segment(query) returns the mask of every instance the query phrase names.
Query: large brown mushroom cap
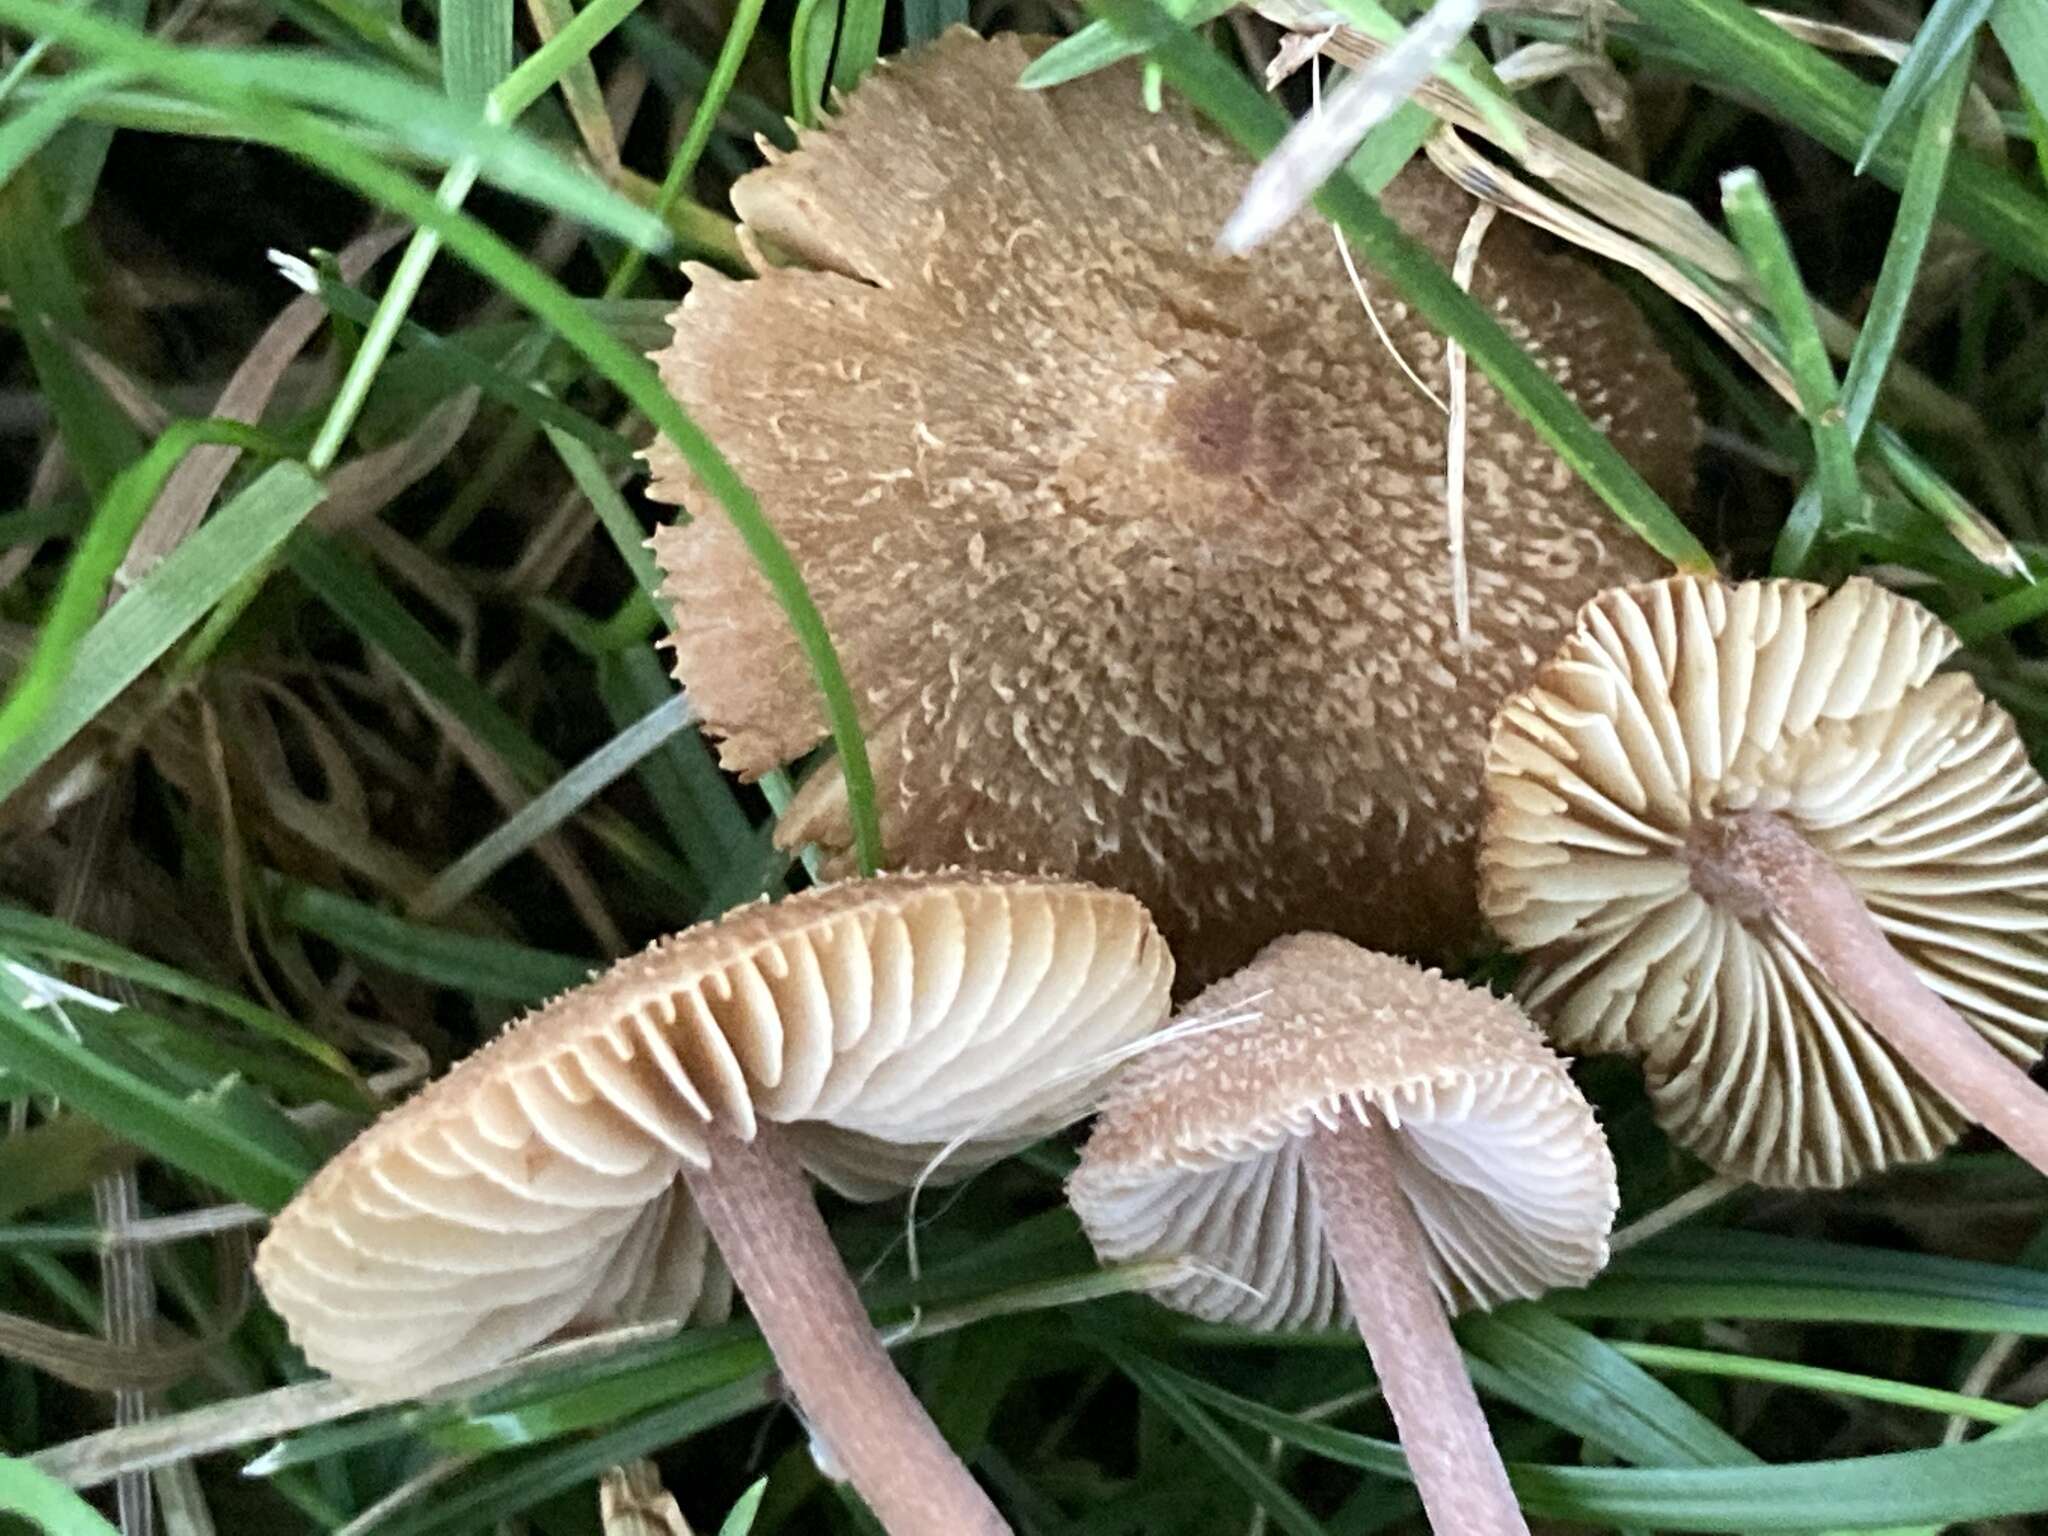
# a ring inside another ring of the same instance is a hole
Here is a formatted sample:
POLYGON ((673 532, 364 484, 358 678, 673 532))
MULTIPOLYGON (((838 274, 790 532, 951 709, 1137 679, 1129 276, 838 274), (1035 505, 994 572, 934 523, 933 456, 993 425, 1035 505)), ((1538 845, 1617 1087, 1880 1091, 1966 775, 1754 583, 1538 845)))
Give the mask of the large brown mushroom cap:
POLYGON ((776 1122, 809 1171, 846 1194, 872 1198, 910 1184, 940 1149, 967 1138, 938 1174, 956 1178, 1084 1113, 1116 1050, 1152 1030, 1165 1015, 1173 963, 1142 907, 1126 895, 1063 883, 949 873, 858 882, 756 907, 663 941, 540 1009, 366 1132, 326 1166, 278 1217, 257 1256, 257 1278, 311 1361, 339 1377, 412 1391, 484 1368, 554 1333, 660 1316, 718 1318, 731 1293, 679 1171, 707 1165, 706 1127, 749 1140, 758 1118, 776 1122))
POLYGON ((1331 935, 1305 934, 1276 941, 1248 968, 1204 991, 1185 1012, 1173 1036, 1140 1056, 1112 1088, 1068 1192, 1099 1254, 1110 1261, 1187 1257, 1207 1268, 1159 1293, 1170 1306, 1202 1317, 1262 1328, 1321 1327, 1347 1316, 1303 1142, 1315 1128, 1369 1115, 1394 1131, 1397 1179, 1428 1241, 1432 1280, 1448 1308, 1484 1307, 1587 1281, 1602 1267, 1617 1199, 1613 1161, 1591 1110, 1562 1063, 1513 1004, 1393 957, 1372 953, 1331 935))
MULTIPOLYGON (((956 32, 879 70, 798 151, 739 182, 733 198, 755 238, 810 265, 736 282, 699 266, 660 364, 665 382, 732 459, 797 557, 845 659, 878 767, 888 861, 907 868, 960 864, 1074 874, 1141 895, 1169 933, 1186 979, 1213 979, 1280 933, 1313 925, 1389 949, 1442 955, 1477 927, 1470 854, 1478 818, 1480 749, 1494 706, 1547 653, 1586 596, 1661 567, 1474 371, 1467 484, 1472 647, 1457 645, 1446 538, 1444 416, 1403 375, 1359 305, 1329 230, 1302 219, 1248 262, 1216 255, 1213 243, 1244 179, 1235 155, 1177 106, 1149 114, 1130 69, 1034 95, 1013 88, 1035 45, 956 32)), ((701 513, 655 539, 677 615, 676 666, 730 768, 750 777, 809 750, 824 734, 814 687, 782 616, 731 528, 664 444, 651 450, 655 494, 701 513)), ((1524 230, 1502 223, 1482 246, 1475 292, 1675 503, 1687 500, 1695 429, 1688 390, 1623 297, 1582 264, 1542 254, 1524 230)), ((1397 179, 1384 200, 1402 224, 1448 262, 1473 205, 1426 169, 1397 179)), ((827 766, 785 819, 782 837, 844 851, 851 836, 837 773, 827 766)), ((1375 306, 1400 354, 1444 395, 1443 340, 1383 290, 1375 306)))
POLYGON ((1783 579, 1737 585, 1684 578, 1606 595, 1587 606, 1560 654, 1501 710, 1486 763, 1491 807, 1480 852, 1484 909, 1505 940, 1531 955, 1519 991, 1564 1049, 1641 1055, 1660 1118, 1672 1135, 1717 1167, 1767 1185, 1837 1186, 1896 1161, 1932 1158, 1961 1132, 1963 1118, 1844 1003, 1775 915, 1756 913, 1696 872, 1688 850, 1733 812, 1775 812, 1836 866, 1897 952, 1970 1024, 2017 1062, 2036 1059, 2048 1032, 2048 797, 2010 718, 1962 674, 1936 672, 1959 643, 1926 609, 1860 578, 1835 591, 1783 579))

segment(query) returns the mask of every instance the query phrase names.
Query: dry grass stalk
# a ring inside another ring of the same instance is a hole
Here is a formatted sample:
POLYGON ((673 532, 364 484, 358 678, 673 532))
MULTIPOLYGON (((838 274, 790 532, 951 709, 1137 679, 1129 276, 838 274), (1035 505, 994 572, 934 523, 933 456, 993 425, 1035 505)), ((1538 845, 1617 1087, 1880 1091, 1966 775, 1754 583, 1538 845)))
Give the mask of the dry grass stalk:
POLYGON ((652 1461, 642 1458, 608 1469, 599 1480, 600 1514, 605 1536, 693 1536, 675 1498, 662 1486, 659 1471, 652 1461))

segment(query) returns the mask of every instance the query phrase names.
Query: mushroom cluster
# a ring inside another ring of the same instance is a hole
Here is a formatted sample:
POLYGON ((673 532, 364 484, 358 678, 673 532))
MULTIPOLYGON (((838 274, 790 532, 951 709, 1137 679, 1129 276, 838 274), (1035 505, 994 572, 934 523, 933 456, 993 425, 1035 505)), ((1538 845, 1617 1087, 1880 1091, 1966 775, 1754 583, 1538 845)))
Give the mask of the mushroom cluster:
POLYGON ((1511 1003, 1327 934, 1303 934, 1273 943, 1245 970, 1203 991, 1162 1044, 1146 1052, 1115 1083, 1069 1187, 1069 1201, 1104 1259, 1184 1258, 1200 1267, 1158 1293, 1167 1304, 1202 1317, 1266 1329, 1317 1327, 1349 1315, 1368 1346, 1434 1528, 1445 1533, 1526 1532, 1444 1313, 1586 1283, 1603 1267, 1617 1200, 1615 1165, 1590 1107, 1555 1054, 1511 1003))
POLYGON ((390 1393, 415 1392, 485 1368, 553 1335, 655 1317, 716 1319, 730 1302, 723 1257, 817 1433, 890 1532, 958 1536, 1007 1530, 889 1364, 816 1211, 805 1171, 850 1197, 872 1198, 907 1186, 947 1151, 939 1178, 960 1177, 1084 1113, 1121 1049, 1151 1032, 1166 1015, 1173 963, 1144 909, 1126 895, 1065 883, 956 874, 883 877, 754 907, 660 943, 536 1012, 360 1136, 281 1212, 257 1255, 256 1277, 310 1360, 339 1378, 390 1393))
MULTIPOLYGON (((661 376, 746 478, 805 573, 853 681, 877 770, 886 860, 894 867, 970 866, 1073 875, 1137 894, 1161 921, 1189 985, 1227 974, 1274 937, 1314 926, 1392 951, 1445 958, 1473 936, 1481 744, 1494 709, 1554 645, 1579 602, 1660 566, 1482 378, 1471 383, 1465 490, 1471 636, 1459 643, 1446 531, 1445 420, 1445 341, 1403 304, 1381 296, 1368 316, 1328 229, 1300 220, 1249 260, 1218 255, 1214 241, 1242 179, 1231 151, 1178 106, 1147 112, 1131 68, 1034 94, 1013 87, 1038 44, 955 31, 871 74, 829 123, 733 189, 759 273, 741 282, 695 265, 661 376)), ((805 663, 741 542, 670 448, 650 449, 654 496, 701 512, 654 541, 676 617, 675 666, 730 769, 749 779, 810 751, 825 733, 805 663)), ((1580 263, 1543 252, 1523 229, 1498 227, 1485 242, 1472 290, 1672 502, 1688 500, 1694 418, 1688 389, 1625 297, 1580 263)), ((1396 178, 1383 199, 1393 217, 1448 262, 1473 205, 1426 168, 1396 178)), ((813 842, 843 871, 851 834, 843 783, 830 763, 806 782, 779 829, 785 846, 813 842)))
POLYGON ((1484 909, 1503 938, 1530 956, 1519 992, 1565 1050, 1641 1055, 1660 1121, 1715 1168, 1771 1186, 1835 1187, 1896 1162, 1933 1158, 1976 1119, 2048 1172, 2048 1100, 2025 1076, 2048 1034, 2048 794, 2011 719, 1963 673, 1939 671, 1959 641, 1927 610, 1862 578, 1833 591, 1804 582, 1677 579, 1607 594, 1585 607, 1564 647, 1501 711, 1486 759, 1490 802, 1480 857, 1484 909))

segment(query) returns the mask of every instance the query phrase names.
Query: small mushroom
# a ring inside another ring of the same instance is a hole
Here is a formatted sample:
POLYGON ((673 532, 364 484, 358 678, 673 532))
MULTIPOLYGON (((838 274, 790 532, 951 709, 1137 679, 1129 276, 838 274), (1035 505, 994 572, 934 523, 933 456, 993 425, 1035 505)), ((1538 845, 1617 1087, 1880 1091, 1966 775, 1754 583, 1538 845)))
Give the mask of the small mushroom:
POLYGON ((1204 1318, 1265 1329, 1322 1327, 1349 1313, 1367 1344, 1433 1526, 1445 1535, 1526 1531, 1445 1313, 1585 1283, 1604 1265, 1617 1196, 1614 1164, 1590 1107, 1530 1023, 1509 1002, 1327 934, 1301 934, 1269 945, 1248 968, 1200 994, 1162 1044, 1143 1053, 1114 1084, 1067 1193, 1103 1260, 1189 1258, 1202 1267, 1157 1293, 1166 1304, 1204 1318))
POLYGON ((2025 1078, 2048 1033, 2048 793, 2009 717, 1960 672, 1937 672, 1960 643, 1929 611, 1862 578, 1834 591, 1788 579, 1723 584, 1689 577, 1607 594, 1586 606, 1559 654, 1500 711, 1486 761, 1490 804, 1480 855, 1483 906, 1503 939, 1529 956, 1519 992, 1562 1049, 1640 1055, 1661 1123, 1718 1170, 1771 1186, 1835 1187, 1899 1161, 1933 1158, 1976 1119, 2048 1172, 2048 1100, 2025 1078))
MULTIPOLYGON (((1391 950, 1447 957, 1479 931, 1471 858, 1480 810, 1479 742, 1497 704, 1556 642, 1576 605, 1605 587, 1663 569, 1482 377, 1469 386, 1466 519, 1471 641, 1460 645, 1447 536, 1445 413, 1448 392, 1444 340, 1382 287, 1363 306, 1330 229, 1301 219, 1247 261, 1214 248, 1244 178, 1236 153, 1178 104, 1148 113, 1133 65, 1037 94, 1014 86, 1042 42, 953 32, 874 71, 829 122, 733 188, 746 239, 809 268, 768 266, 742 282, 697 265, 659 365, 666 384, 729 455, 802 567, 854 684, 876 769, 887 863, 1048 871, 1132 891, 1156 914, 1190 987, 1233 970, 1278 934, 1313 925, 1391 950)), ((782 615, 732 528, 667 446, 651 448, 652 494, 699 513, 654 539, 676 613, 675 666, 730 769, 749 779, 809 752, 825 735, 812 685, 782 615)), ((1473 290, 1673 503, 1688 501, 1696 428, 1689 391, 1627 299, 1583 263, 1550 254, 1504 220, 1482 246, 1473 290)), ((1383 196, 1390 214, 1449 264, 1474 204, 1426 166, 1398 177, 1383 196)), ((816 841, 840 872, 853 834, 839 772, 829 763, 804 785, 778 830, 785 847, 816 841)))
POLYGON ((1115 1051, 1154 1029, 1166 1013, 1172 961, 1142 907, 1128 896, 1077 885, 992 875, 887 876, 758 906, 663 941, 540 1009, 365 1133, 326 1166, 278 1217, 255 1262, 260 1284, 311 1361, 340 1378, 390 1391, 418 1390, 480 1370, 552 1335, 658 1316, 716 1319, 729 1302, 722 1255, 817 1433, 890 1532, 952 1536, 1008 1530, 890 1365, 817 1213, 804 1170, 853 1198, 873 1198, 911 1183, 940 1150, 963 1143, 940 1172, 958 1178, 1084 1113, 1115 1051))

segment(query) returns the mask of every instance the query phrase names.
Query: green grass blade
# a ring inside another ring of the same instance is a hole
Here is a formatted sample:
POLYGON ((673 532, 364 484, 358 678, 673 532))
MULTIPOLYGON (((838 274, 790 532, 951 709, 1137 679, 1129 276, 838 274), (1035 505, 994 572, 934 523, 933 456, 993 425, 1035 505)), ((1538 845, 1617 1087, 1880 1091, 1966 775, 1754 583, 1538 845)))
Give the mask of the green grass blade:
POLYGON ((741 1325, 707 1332, 691 1330, 669 1351, 643 1365, 609 1369, 600 1378, 545 1392, 518 1391, 495 1403, 481 1405, 433 1431, 436 1448, 460 1452, 501 1452, 612 1425, 648 1409, 726 1387, 774 1369, 774 1356, 757 1334, 741 1325))
POLYGON ((191 449, 203 443, 232 445, 267 459, 289 457, 289 448, 260 430, 236 421, 207 419, 175 422, 138 461, 124 470, 111 485, 65 571, 60 586, 43 615, 35 649, 0 710, 0 759, 21 742, 69 679, 79 645, 101 611, 115 573, 166 480, 191 449))
MULTIPOLYGON (((1428 322, 1463 346, 1512 406, 1607 503, 1617 516, 1681 570, 1711 571, 1712 559, 1674 514, 1565 393, 1421 247, 1401 230, 1346 173, 1326 183, 1316 202, 1370 262, 1428 322)), ((1092 8, 1132 39, 1140 41, 1171 81, 1248 152, 1264 156, 1286 134, 1286 115, 1214 52, 1151 0, 1091 0, 1092 8)))
POLYGON ((79 1495, 26 1462, 10 1456, 0 1455, 0 1511, 21 1517, 46 1536, 119 1536, 115 1527, 109 1523, 79 1495))
MULTIPOLYGON (((1527 1511, 1540 1516, 1636 1529, 1723 1533, 1893 1529, 1904 1524, 1951 1522, 2030 1514, 2048 1509, 2048 1460, 2034 1443, 1988 1438, 1962 1445, 1806 1463, 1682 1469, 1615 1469, 1509 1464, 1510 1480, 1527 1511)), ((1401 1464, 1397 1446, 1302 1420, 1164 1367, 1153 1368, 1188 1396, 1254 1429, 1337 1463, 1382 1475, 1401 1464)))
MULTIPOLYGON (((166 81, 186 85, 194 67, 207 72, 209 85, 315 107, 367 122, 433 164, 453 167, 473 160, 483 181, 555 213, 658 253, 672 244, 667 225, 622 194, 519 131, 473 113, 391 71, 292 50, 187 50, 152 52, 156 66, 148 71, 166 81)), ((99 36, 95 43, 156 49, 144 39, 99 36)), ((538 73, 521 78, 526 89, 551 83, 538 73)), ((566 53, 555 57, 564 69, 572 60, 566 53)))
MULTIPOLYGON (((1705 80, 1739 82, 1743 94, 1847 158, 1858 154, 1875 116, 1879 92, 1817 49, 1796 39, 1740 0, 1631 0, 1632 13, 1670 45, 1670 57, 1705 80)), ((2048 200, 2005 169, 1966 155, 1955 160, 1942 199, 1942 213, 2019 269, 2048 281, 2048 200)), ((1889 138, 1871 158, 1870 169, 1890 186, 1901 185, 1908 155, 1889 138)))
POLYGON ((510 123, 573 70, 587 70, 589 55, 633 14, 643 0, 599 0, 576 13, 558 32, 494 86, 487 101, 491 118, 510 123))
POLYGON ((1098 1335, 1093 1342, 1144 1395, 1159 1406, 1276 1527, 1295 1536, 1329 1536, 1323 1525, 1274 1479, 1258 1459, 1211 1417, 1184 1387, 1185 1379, 1150 1359, 1098 1335))
MULTIPOLYGON (((1106 21, 1097 19, 1090 22, 1034 59, 1019 76, 1019 87, 1032 90, 1045 89, 1077 79, 1143 53, 1145 44, 1106 21)), ((1165 0, 1164 10, 1196 27, 1213 20, 1233 8, 1229 0, 1165 0)))
MULTIPOLYGON (((659 25, 636 15, 620 31, 648 68, 651 76, 673 97, 702 99, 711 93, 709 84, 715 71, 659 25)), ((735 88, 726 98, 724 115, 731 120, 726 126, 738 136, 761 135, 782 149, 793 148, 794 141, 786 117, 759 97, 735 88)))
MULTIPOLYGON (((225 49, 171 47, 130 29, 42 0, 9 0, 0 17, 35 34, 47 33, 107 62, 122 64, 240 116, 259 115, 284 103, 313 106, 377 128, 413 152, 443 167, 474 160, 483 179, 503 190, 653 251, 666 250, 671 240, 661 220, 532 139, 461 106, 436 91, 392 69, 358 63, 303 49, 267 48, 225 49)), ((573 47, 555 57, 563 68, 572 60, 573 47)), ((524 88, 546 83, 527 77, 524 88)))
POLYGON ((511 70, 513 49, 511 0, 444 0, 440 8, 440 52, 444 92, 451 101, 475 111, 481 111, 489 94, 511 70))
POLYGON ((2021 587, 2003 596, 1953 617, 1951 627, 1966 646, 1975 645, 2035 622, 2048 614, 2048 582, 2021 587))
POLYGON ((1850 444, 1859 444, 1868 425, 1906 317, 1948 173, 1958 114, 1965 96, 1975 52, 1973 41, 1966 43, 1928 90, 1904 175, 1899 209, 1894 221, 1882 267, 1844 377, 1842 404, 1850 444))
POLYGON ((54 960, 90 967, 214 1011, 267 1038, 285 1044, 350 1083, 355 1083, 355 1073, 341 1052, 297 1024, 228 989, 204 981, 59 920, 0 903, 0 943, 54 960))
POLYGON ((99 382, 74 358, 66 337, 90 335, 85 305, 36 167, 27 166, 0 190, 0 290, 8 294, 11 324, 27 351, 35 380, 52 413, 70 464, 95 499, 105 494, 121 472, 143 454, 142 437, 99 382))
POLYGON ((1625 1255, 1587 1289, 1548 1296, 1544 1305, 1564 1316, 1658 1319, 1727 1318, 1834 1321, 2048 1336, 2048 1275, 2027 1269, 1859 1247, 1727 1232, 1673 1235, 1625 1255))
POLYGON ((321 888, 274 881, 274 912, 279 921, 322 938, 362 960, 472 996, 533 1004, 586 981, 597 967, 595 962, 502 940, 451 931, 415 922, 321 888))
POLYGON ((372 567, 338 541, 306 529, 287 548, 287 565, 302 582, 369 645, 385 653, 415 686, 445 709, 530 784, 537 785, 555 776, 555 762, 475 679, 462 669, 435 637, 389 592, 372 567))
MULTIPOLYGON (((420 693, 443 709, 510 769, 525 787, 536 790, 561 774, 561 766, 390 592, 372 566, 339 542, 307 530, 286 547, 289 569, 367 644, 383 652, 420 693)), ((617 817, 597 817, 592 825, 604 842, 631 867, 668 885, 680 876, 685 889, 695 889, 686 872, 654 842, 617 817)))
POLYGON ((309 1174, 310 1166, 296 1166, 271 1148, 239 1135, 206 1107, 179 1097, 106 1060, 71 1037, 52 1021, 47 1008, 31 1009, 35 996, 16 972, 0 966, 0 1064, 173 1166, 245 1202, 271 1212, 280 1209, 309 1174))
POLYGON ((834 56, 831 83, 834 91, 851 92, 874 66, 879 50, 883 28, 886 0, 843 0, 839 37, 834 56))
POLYGON ((582 146, 584 158, 614 181, 613 168, 622 165, 617 138, 597 72, 588 56, 589 50, 638 4, 640 0, 600 0, 579 14, 571 0, 526 0, 526 8, 545 50, 580 20, 603 12, 598 21, 586 23, 592 40, 579 48, 563 69, 549 70, 582 146))
POLYGON ((2029 1411, 2018 1406, 1897 1381, 1792 1362, 1688 1348, 1623 1341, 1612 1346, 1620 1354, 1641 1365, 1656 1369, 1770 1383, 1818 1393, 1842 1395, 1944 1415, 1953 1415, 1997 1426, 2024 1418, 2029 1411))
POLYGON ((906 47, 915 47, 934 40, 950 27, 968 24, 969 8, 965 0, 904 0, 903 16, 906 47))
MULTIPOLYGON (((1494 142, 1517 159, 1527 154, 1527 144, 1516 107, 1510 102, 1484 56, 1468 38, 1433 71, 1438 78, 1458 92, 1489 126, 1494 142)), ((1378 0, 1331 0, 1332 7, 1365 35, 1390 46, 1400 41, 1406 29, 1378 0)))
MULTIPOLYGON (((657 214, 665 216, 684 196, 727 104, 733 100, 733 89, 764 8, 764 0, 737 0, 717 61, 707 77, 697 107, 665 175, 652 207, 657 214)), ((617 268, 604 289, 608 297, 626 293, 638 278, 644 257, 636 249, 617 268)), ((782 126, 777 122, 777 139, 782 126)))
POLYGON ((1535 1305, 1516 1304, 1491 1313, 1475 1313, 1458 1320, 1459 1341, 1490 1369, 1474 1370, 1476 1384, 1633 1463, 1650 1466, 1753 1465, 1759 1458, 1610 1345, 1535 1305))
POLYGON ((585 444, 550 430, 549 443, 583 495, 590 501, 600 523, 632 577, 635 591, 662 606, 657 595, 664 581, 648 546, 648 532, 632 508, 628 506, 610 475, 585 444))
POLYGON ((1960 495, 1894 428, 1878 420, 1867 433, 1878 459, 1913 505, 1936 521, 1972 558, 2003 576, 2020 576, 2032 581, 2025 561, 2010 540, 1981 512, 1960 495))
POLYGON ((1821 483, 1817 477, 1809 479, 1801 488, 1786 516, 1774 545, 1769 573, 1774 577, 1798 577, 1804 574, 1823 528, 1823 513, 1821 483))
POLYGON ((1856 516, 1864 500, 1834 370, 1789 243, 1755 171, 1744 169, 1729 173, 1722 181, 1723 208, 1729 224, 1755 273, 1783 337, 1787 361, 1812 438, 1818 470, 1823 525, 1843 526, 1856 516))
POLYGON ((777 1398, 771 1373, 763 1369, 742 1381, 655 1408, 605 1433, 548 1447, 534 1453, 493 1458, 471 1475, 426 1501, 398 1511, 388 1520, 365 1529, 381 1536, 422 1536, 445 1530, 469 1530, 535 1504, 557 1492, 591 1481, 608 1467, 658 1450, 768 1405, 777 1398))
POLYGON ((1991 12, 1990 23, 1994 34, 2034 107, 2048 111, 2048 10, 2034 0, 1999 0, 1991 12))
POLYGON ((842 0, 798 0, 791 26, 789 53, 789 79, 793 117, 801 127, 815 126, 819 119, 830 76, 830 56, 837 31, 842 0))
POLYGON ((683 697, 677 695, 604 744, 448 866, 416 900, 415 909, 427 916, 447 911, 464 901, 502 867, 558 827, 641 760, 694 725, 694 714, 683 697))
POLYGON ((83 1115, 65 1110, 0 1142, 0 1220, 9 1223, 20 1213, 61 1198, 85 1192, 95 1180, 133 1164, 134 1150, 114 1134, 83 1115))
MULTIPOLYGON (((45 152, 40 163, 51 191, 59 228, 70 229, 84 219, 92 207, 114 138, 114 128, 85 120, 68 125, 45 152)), ((148 0, 87 0, 115 22, 137 28, 145 23, 149 9, 148 0)))
MULTIPOLYGON (((602 456, 607 463, 623 468, 636 462, 633 446, 618 433, 550 396, 529 380, 519 378, 468 348, 461 340, 441 335, 408 318, 399 325, 396 336, 401 358, 415 358, 453 384, 476 387, 486 395, 538 423, 564 432, 602 456)), ((373 322, 379 306, 364 294, 336 280, 330 272, 321 271, 316 274, 317 292, 331 311, 361 326, 373 322)), ((382 376, 389 379, 394 369, 387 364, 382 376)))
POLYGON ((1992 10, 1993 0, 1937 0, 1916 32, 1912 45, 1878 102, 1854 166, 1860 175, 1894 127, 1926 106, 1939 78, 1967 51, 1973 48, 1977 32, 1992 10))
POLYGON ((0 800, 4 800, 138 678, 251 571, 256 571, 323 497, 321 485, 299 464, 287 461, 272 466, 153 569, 89 631, 79 645, 66 687, 19 741, 0 755, 0 800))
POLYGON ((116 67, 96 67, 65 76, 22 112, 0 124, 0 186, 10 181, 27 161, 56 137, 86 105, 128 83, 133 72, 116 67))
POLYGON ((718 1536, 749 1536, 768 1486, 768 1480, 764 1477, 754 1482, 731 1508, 726 1518, 720 1525, 718 1536))
MULTIPOLYGON (((700 735, 680 738, 642 763, 641 772, 662 813, 673 841, 694 873, 708 884, 754 848, 757 834, 732 781, 721 772, 708 745, 700 735)), ((635 646, 600 661, 599 686, 616 718, 637 716, 677 692, 651 647, 635 646)))

